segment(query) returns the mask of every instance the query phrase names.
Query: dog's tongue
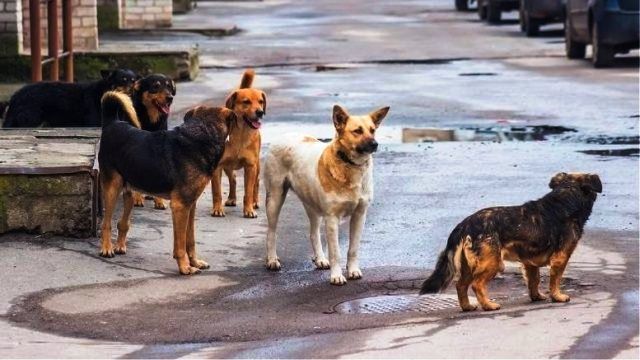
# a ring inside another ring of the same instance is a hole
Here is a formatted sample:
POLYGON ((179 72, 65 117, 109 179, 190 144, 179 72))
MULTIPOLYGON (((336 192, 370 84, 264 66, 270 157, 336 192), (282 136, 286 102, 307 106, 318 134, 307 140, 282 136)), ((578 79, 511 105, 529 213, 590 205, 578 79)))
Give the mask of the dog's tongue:
POLYGON ((161 112, 166 115, 168 115, 170 112, 170 105, 165 105, 167 104, 163 105, 162 105, 159 107, 161 112))
POLYGON ((246 120, 251 127, 255 129, 260 129, 261 125, 261 122, 258 120, 252 120, 246 119, 246 120))

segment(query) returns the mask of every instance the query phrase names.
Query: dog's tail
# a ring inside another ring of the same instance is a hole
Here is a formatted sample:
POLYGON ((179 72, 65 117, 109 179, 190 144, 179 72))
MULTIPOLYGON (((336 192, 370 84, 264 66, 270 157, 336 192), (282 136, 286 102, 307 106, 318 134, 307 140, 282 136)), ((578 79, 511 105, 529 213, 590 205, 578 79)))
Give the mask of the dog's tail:
POLYGON ((244 73, 242 78, 241 83, 239 88, 242 89, 247 88, 251 88, 255 75, 255 71, 252 69, 246 69, 244 73))
POLYGON ((113 91, 109 91, 104 94, 101 101, 102 121, 102 126, 103 128, 108 125, 117 120, 125 121, 138 128, 141 128, 138 118, 131 99, 129 96, 121 92, 113 91))
POLYGON ((454 278, 460 271, 460 264, 463 248, 467 242, 471 240, 468 236, 464 237, 460 227, 456 227, 449 237, 445 250, 440 254, 434 272, 423 283, 420 291, 420 295, 430 293, 437 293, 445 290, 454 278))
POLYGON ((9 102, 0 102, 0 119, 4 119, 5 116, 9 106, 9 102))

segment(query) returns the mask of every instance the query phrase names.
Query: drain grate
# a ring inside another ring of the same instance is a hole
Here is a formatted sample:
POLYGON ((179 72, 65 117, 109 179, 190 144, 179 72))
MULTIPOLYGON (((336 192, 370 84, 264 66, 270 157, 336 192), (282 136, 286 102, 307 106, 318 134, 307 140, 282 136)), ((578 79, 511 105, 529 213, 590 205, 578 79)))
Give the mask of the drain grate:
POLYGON ((441 295, 426 295, 422 296, 412 295, 397 295, 393 296, 389 295, 364 298, 344 302, 335 306, 335 312, 343 314, 388 314, 393 313, 416 312, 426 313, 441 310, 449 309, 458 307, 458 301, 456 296, 441 295))

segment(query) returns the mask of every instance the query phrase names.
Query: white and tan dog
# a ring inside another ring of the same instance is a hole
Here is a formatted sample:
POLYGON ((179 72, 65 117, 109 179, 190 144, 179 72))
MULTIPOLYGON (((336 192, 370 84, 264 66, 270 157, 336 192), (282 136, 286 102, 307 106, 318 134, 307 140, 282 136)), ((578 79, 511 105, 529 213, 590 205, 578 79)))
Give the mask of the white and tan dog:
POLYGON ((264 178, 266 190, 266 208, 268 223, 267 246, 267 269, 278 270, 282 267, 276 253, 276 230, 279 214, 288 190, 293 190, 302 202, 310 221, 310 238, 314 254, 313 260, 317 269, 331 269, 330 278, 331 285, 344 285, 347 281, 341 271, 338 238, 339 220, 350 215, 350 237, 348 253, 347 270, 349 280, 363 277, 358 262, 358 249, 368 206, 373 196, 372 167, 372 153, 377 150, 378 144, 375 139, 375 132, 388 112, 389 107, 382 108, 364 116, 350 116, 344 108, 335 105, 333 109, 333 121, 336 131, 335 137, 328 145, 308 136, 288 137, 287 141, 271 145, 264 167, 264 178), (329 262, 323 252, 319 227, 324 217, 329 255, 329 262))

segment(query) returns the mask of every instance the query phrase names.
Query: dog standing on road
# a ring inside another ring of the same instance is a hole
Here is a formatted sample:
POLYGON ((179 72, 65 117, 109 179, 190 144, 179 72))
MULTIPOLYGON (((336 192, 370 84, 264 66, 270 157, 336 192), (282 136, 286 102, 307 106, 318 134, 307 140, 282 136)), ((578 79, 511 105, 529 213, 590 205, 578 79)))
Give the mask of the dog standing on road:
POLYGON ((561 279, 570 257, 583 233, 584 226, 590 215, 598 193, 602 193, 602 185, 598 175, 578 173, 558 173, 551 180, 549 186, 552 191, 540 199, 528 202, 521 206, 497 207, 483 209, 468 217, 456 226, 450 235, 445 249, 440 255, 435 270, 423 284, 420 294, 435 293, 444 290, 457 275, 456 287, 460 305, 463 311, 475 310, 476 306, 470 304, 467 293, 468 287, 472 287, 482 308, 486 310, 499 310, 500 305, 490 300, 485 286, 499 272, 504 270, 503 260, 521 262, 531 301, 541 301, 547 298, 539 292, 539 268, 550 264, 550 296, 554 302, 566 302, 571 299, 560 290, 561 279))
POLYGON ((226 143, 224 155, 218 167, 214 172, 211 184, 213 196, 213 206, 211 215, 215 217, 224 217, 225 213, 222 204, 222 170, 226 174, 229 180, 229 194, 224 206, 236 206, 236 179, 235 170, 244 168, 244 190, 243 211, 244 217, 249 218, 257 217, 259 185, 261 136, 259 130, 261 126, 261 120, 266 113, 267 103, 266 95, 263 91, 251 88, 255 74, 253 70, 249 69, 244 72, 239 89, 230 94, 226 100, 226 107, 234 111, 238 117, 237 121, 231 127, 229 137, 226 143))
POLYGON ((223 108, 198 107, 186 113, 184 124, 170 130, 161 130, 153 132, 142 130, 130 98, 124 94, 116 92, 107 92, 102 100, 103 128, 99 153, 100 177, 105 208, 101 229, 100 257, 112 257, 116 254, 125 254, 127 250, 126 236, 130 226, 130 219, 133 206, 133 189, 170 200, 173 222, 174 241, 173 256, 177 261, 180 274, 193 275, 210 266, 196 257, 195 242, 195 216, 196 202, 206 186, 223 153, 229 126, 237 118, 233 111, 223 108), (118 231, 117 243, 114 247, 111 241, 111 222, 118 195, 122 192, 124 203, 122 217, 117 225, 118 231))
POLYGON ((343 285, 348 281, 343 275, 340 264, 340 251, 338 241, 339 220, 343 217, 350 216, 350 235, 347 265, 347 274, 349 279, 358 279, 362 277, 358 261, 358 249, 368 206, 373 197, 372 168, 372 154, 377 150, 378 144, 375 139, 375 133, 388 112, 389 107, 382 108, 364 116, 350 116, 344 108, 336 105, 333 110, 333 121, 336 132, 335 138, 328 145, 308 136, 295 139, 291 138, 280 144, 272 144, 265 163, 266 210, 268 222, 267 247, 267 268, 271 270, 279 270, 281 265, 276 253, 276 230, 279 214, 289 188, 296 194, 302 202, 310 221, 310 238, 314 254, 313 260, 317 269, 330 269, 330 284, 343 285), (324 217, 326 228, 326 237, 329 253, 329 262, 325 256, 321 243, 319 226, 324 217))

